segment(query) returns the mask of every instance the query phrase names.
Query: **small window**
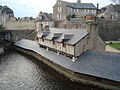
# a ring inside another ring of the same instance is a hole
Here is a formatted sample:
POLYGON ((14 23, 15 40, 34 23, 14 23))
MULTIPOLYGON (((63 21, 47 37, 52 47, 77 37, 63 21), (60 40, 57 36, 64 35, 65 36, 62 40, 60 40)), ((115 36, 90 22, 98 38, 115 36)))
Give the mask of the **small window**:
POLYGON ((55 41, 53 39, 53 45, 55 45, 55 41))
POLYGON ((64 42, 62 43, 63 47, 66 47, 66 43, 64 42))
POLYGON ((42 38, 42 42, 44 42, 44 38, 42 38))
POLYGON ((77 14, 79 11, 79 9, 76 9, 77 14))
POLYGON ((62 10, 62 8, 60 7, 58 7, 58 12, 61 12, 62 10))
POLYGON ((59 6, 61 3, 61 1, 58 1, 59 6))
POLYGON ((61 19, 61 14, 57 14, 57 19, 61 19))
POLYGON ((85 9, 86 14, 88 11, 88 9, 85 9))
POLYGON ((74 9, 74 12, 76 12, 76 9, 74 9))

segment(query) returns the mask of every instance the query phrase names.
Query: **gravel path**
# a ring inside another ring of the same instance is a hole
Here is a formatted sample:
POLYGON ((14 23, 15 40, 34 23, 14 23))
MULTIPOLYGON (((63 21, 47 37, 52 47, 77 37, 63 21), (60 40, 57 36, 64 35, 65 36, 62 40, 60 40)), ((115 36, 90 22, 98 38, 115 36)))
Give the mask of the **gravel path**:
POLYGON ((108 45, 106 47, 106 51, 116 52, 120 52, 120 50, 114 48, 108 45))

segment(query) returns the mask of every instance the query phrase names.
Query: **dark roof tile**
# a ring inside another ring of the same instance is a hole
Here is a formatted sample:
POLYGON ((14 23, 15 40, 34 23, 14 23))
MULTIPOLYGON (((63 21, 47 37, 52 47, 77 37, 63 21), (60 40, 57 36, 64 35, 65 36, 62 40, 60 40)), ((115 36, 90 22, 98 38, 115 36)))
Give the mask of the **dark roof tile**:
POLYGON ((95 5, 92 3, 72 3, 63 1, 65 5, 66 5, 70 7, 78 9, 77 8, 79 9, 82 8, 88 9, 86 8, 96 9, 95 5))

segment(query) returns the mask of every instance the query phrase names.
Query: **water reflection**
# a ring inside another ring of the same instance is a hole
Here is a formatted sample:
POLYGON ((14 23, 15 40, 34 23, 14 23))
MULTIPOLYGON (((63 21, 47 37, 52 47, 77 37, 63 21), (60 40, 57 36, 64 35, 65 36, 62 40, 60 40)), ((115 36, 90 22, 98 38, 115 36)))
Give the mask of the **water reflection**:
POLYGON ((90 87, 81 85, 76 83, 74 83, 68 80, 56 72, 46 65, 45 65, 41 62, 32 57, 21 54, 15 51, 10 51, 12 52, 3 53, 5 54, 0 55, 0 90, 98 90, 100 89, 94 89, 90 87))

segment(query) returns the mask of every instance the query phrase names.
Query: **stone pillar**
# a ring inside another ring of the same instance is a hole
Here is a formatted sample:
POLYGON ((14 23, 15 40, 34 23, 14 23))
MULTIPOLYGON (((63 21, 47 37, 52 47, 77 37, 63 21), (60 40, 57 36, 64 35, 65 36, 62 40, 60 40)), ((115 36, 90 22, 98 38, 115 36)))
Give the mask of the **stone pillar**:
POLYGON ((57 55, 60 55, 60 53, 61 52, 57 51, 57 55))
POLYGON ((75 62, 77 59, 74 55, 72 58, 72 62, 75 62))
POLYGON ((49 51, 49 48, 47 46, 46 51, 49 51))

